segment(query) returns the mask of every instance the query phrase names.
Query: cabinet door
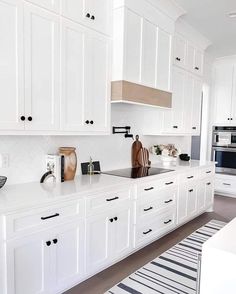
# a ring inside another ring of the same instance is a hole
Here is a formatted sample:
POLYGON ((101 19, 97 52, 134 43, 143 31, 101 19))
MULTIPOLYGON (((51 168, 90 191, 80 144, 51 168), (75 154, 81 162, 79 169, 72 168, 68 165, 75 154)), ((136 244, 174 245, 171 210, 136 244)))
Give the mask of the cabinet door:
POLYGON ((171 67, 172 61, 172 35, 164 31, 159 28, 158 31, 158 35, 157 56, 157 65, 156 84, 156 88, 166 91, 170 91, 171 89, 171 81, 172 65, 171 67))
POLYGON ((60 60, 60 45, 59 18, 53 14, 39 8, 29 5, 25 5, 25 19, 24 21, 25 35, 25 105, 26 123, 25 128, 28 130, 57 130, 59 127, 59 106, 60 86, 59 82, 60 60))
POLYGON ((187 205, 187 213, 189 219, 197 214, 197 186, 195 185, 189 185, 188 188, 188 193, 187 191, 188 196, 187 205))
POLYGON ((98 0, 62 0, 62 15, 74 21, 82 24, 92 28, 96 30, 106 34, 110 34, 111 30, 111 26, 110 25, 111 19, 110 17, 112 13, 112 4, 110 0, 96 1, 98 0))
POLYGON ((20 116, 24 116, 24 102, 23 79, 23 9, 22 2, 17 0, 0 0, 0 38, 1 42, 0 51, 0 91, 1 95, 0 102, 1 105, 0 110, 0 130, 24 130, 24 122, 20 120, 20 116))
POLYGON ((111 257, 116 259, 121 257, 131 251, 132 247, 132 240, 131 219, 131 209, 128 207, 114 214, 115 217, 113 223, 111 224, 112 230, 111 229, 112 234, 111 238, 112 242, 111 257))
POLYGON ((59 13, 60 7, 60 0, 25 0, 27 1, 42 7, 46 9, 51 10, 51 11, 59 13))
POLYGON ((164 112, 164 132, 169 133, 179 133, 184 132, 183 120, 184 108, 185 85, 186 75, 185 71, 181 69, 175 68, 173 70, 173 86, 172 105, 172 109, 164 112))
POLYGON ((232 104, 232 90, 233 84, 232 80, 234 68, 233 64, 228 63, 226 64, 222 64, 218 66, 216 66, 215 71, 214 88, 215 94, 214 92, 215 102, 215 118, 214 120, 215 124, 228 124, 230 123, 232 104))
POLYGON ((127 9, 125 11, 125 33, 124 31, 125 36, 124 53, 125 54, 124 59, 124 80, 136 83, 140 83, 140 75, 141 75, 140 71, 141 65, 140 67, 141 57, 141 45, 142 23, 142 18, 138 15, 127 9))
POLYGON ((184 102, 184 125, 184 129, 186 134, 191 134, 193 130, 192 127, 192 116, 193 104, 194 90, 195 78, 192 74, 188 74, 186 77, 185 89, 184 102))
POLYGON ((149 22, 146 20, 144 20, 143 23, 142 47, 142 55, 141 76, 141 83, 146 86, 153 87, 153 89, 156 85, 156 65, 157 43, 157 27, 153 24, 149 22))
POLYGON ((187 68, 190 72, 194 72, 195 70, 194 71, 195 63, 195 47, 190 43, 188 43, 187 48, 187 68))
POLYGON ((187 213, 188 194, 187 191, 188 191, 186 187, 182 186, 179 191, 177 205, 177 220, 178 224, 180 224, 186 221, 188 216, 187 213))
POLYGON ((48 247, 45 242, 46 241, 43 235, 37 235, 29 237, 20 239, 14 241, 7 242, 6 247, 7 280, 7 294, 26 294, 39 293, 37 294, 49 293, 50 285, 51 281, 50 268, 50 253, 51 247, 48 247))
POLYGON ((192 134, 195 135, 199 135, 200 133, 201 125, 201 121, 202 103, 202 80, 199 79, 195 77, 194 80, 193 95, 192 99, 193 99, 191 115, 192 122, 191 123, 192 134))
POLYGON ((173 53, 174 63, 175 65, 184 68, 186 67, 186 60, 187 46, 187 42, 183 37, 179 35, 175 35, 174 40, 174 55, 173 53))
POLYGON ((62 20, 62 38, 61 42, 62 46, 61 58, 62 62, 62 68, 61 72, 62 76, 62 86, 61 105, 60 109, 61 113, 60 117, 61 121, 61 129, 67 131, 81 131, 85 130, 85 124, 84 109, 85 103, 84 98, 84 59, 85 55, 84 48, 86 29, 85 28, 70 21, 62 20))
POLYGON ((195 49, 195 57, 194 72, 198 75, 202 75, 203 73, 203 63, 204 55, 202 51, 198 49, 195 49))
POLYGON ((205 208, 205 204, 206 188, 206 184, 205 180, 201 181, 200 181, 197 188, 197 197, 198 199, 197 204, 197 208, 198 212, 200 212, 204 210, 205 208))
POLYGON ((110 110, 110 79, 111 81, 110 72, 110 40, 97 33, 91 32, 86 36, 85 40, 85 44, 84 75, 84 86, 85 104, 84 115, 85 123, 87 127, 87 131, 105 132, 109 132, 110 110))
POLYGON ((236 66, 235 64, 233 68, 233 72, 232 77, 233 75, 232 81, 233 79, 232 86, 232 101, 231 114, 232 124, 235 125, 236 117, 236 66))
POLYGON ((212 204, 213 206, 214 192, 214 180, 212 179, 210 179, 205 182, 206 189, 205 200, 205 208, 209 208, 212 204))
POLYGON ((109 261, 111 245, 111 241, 110 237, 112 233, 111 232, 111 224, 112 224, 109 220, 112 216, 111 214, 110 218, 107 214, 102 214, 89 218, 86 223, 86 273, 91 274, 105 266, 109 261))
POLYGON ((84 271, 84 257, 85 249, 84 242, 85 244, 84 235, 84 222, 66 225, 54 231, 51 231, 52 241, 53 250, 51 254, 51 258, 54 271, 56 284, 55 285, 54 292, 66 289, 77 282, 83 277, 84 271))

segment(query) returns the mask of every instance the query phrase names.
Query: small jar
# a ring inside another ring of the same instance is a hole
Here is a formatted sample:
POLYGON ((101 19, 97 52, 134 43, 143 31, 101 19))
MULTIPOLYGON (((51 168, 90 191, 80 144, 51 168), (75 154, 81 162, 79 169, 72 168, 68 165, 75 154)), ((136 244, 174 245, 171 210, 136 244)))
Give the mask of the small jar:
POLYGON ((77 160, 76 151, 75 153, 76 148, 72 147, 60 147, 59 150, 59 154, 62 156, 64 156, 64 179, 65 181, 74 180, 75 174, 76 174, 77 164, 77 160))

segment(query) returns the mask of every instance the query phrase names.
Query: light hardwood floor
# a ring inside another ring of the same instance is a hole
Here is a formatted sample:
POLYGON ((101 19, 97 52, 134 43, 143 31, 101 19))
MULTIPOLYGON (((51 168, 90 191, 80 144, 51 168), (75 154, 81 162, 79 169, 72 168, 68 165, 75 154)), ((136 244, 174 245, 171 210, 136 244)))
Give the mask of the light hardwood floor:
POLYGON ((214 212, 210 213, 205 213, 197 218, 186 224, 164 237, 157 241, 156 241, 113 266, 105 270, 68 291, 64 294, 102 294, 123 279, 150 261, 154 259, 168 249, 183 239, 197 229, 212 219, 222 220, 223 221, 228 222, 236 216, 236 198, 232 198, 219 196, 215 196, 214 212))

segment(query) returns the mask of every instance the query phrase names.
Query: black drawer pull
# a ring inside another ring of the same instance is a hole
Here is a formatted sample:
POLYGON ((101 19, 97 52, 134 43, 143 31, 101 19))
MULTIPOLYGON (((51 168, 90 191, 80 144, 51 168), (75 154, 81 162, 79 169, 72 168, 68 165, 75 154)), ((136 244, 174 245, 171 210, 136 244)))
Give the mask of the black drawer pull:
POLYGON ((187 179, 191 179, 195 177, 194 176, 191 176, 187 177, 187 179))
POLYGON ((223 183, 223 185, 227 186, 231 186, 231 184, 227 183, 223 183))
POLYGON ((174 129, 178 129, 178 126, 173 126, 174 129))
POLYGON ((195 190, 192 189, 190 189, 189 192, 191 193, 195 190))
POLYGON ((165 185, 170 185, 174 183, 175 182, 167 182, 169 183, 165 183, 165 185))
POLYGON ((115 198, 106 199, 107 202, 114 201, 114 200, 118 200, 120 198, 118 197, 113 197, 115 198))
POLYGON ((144 189, 144 191, 149 191, 154 189, 154 187, 152 187, 144 189))
POLYGON ((196 130, 198 128, 196 127, 192 127, 193 130, 196 130))
POLYGON ((199 67, 195 67, 195 70, 199 70, 199 67))
POLYGON ((148 234, 152 232, 152 229, 147 230, 149 231, 143 232, 144 235, 148 234))
POLYGON ((171 198, 170 200, 164 202, 167 204, 173 201, 171 198))
POLYGON ((164 224, 167 224, 173 221, 170 219, 169 220, 164 222, 164 224))
POLYGON ((211 185, 211 182, 208 182, 207 184, 208 186, 211 185))
POLYGON ((41 217, 41 220, 46 220, 52 218, 57 217, 61 214, 57 213, 56 214, 49 216, 45 217, 41 217))
POLYGON ((206 174, 210 174, 211 172, 212 171, 207 171, 206 174))
POLYGON ((181 58, 177 57, 176 58, 177 61, 181 61, 181 58))
POLYGON ((153 209, 153 207, 149 207, 149 208, 143 210, 146 212, 153 209))

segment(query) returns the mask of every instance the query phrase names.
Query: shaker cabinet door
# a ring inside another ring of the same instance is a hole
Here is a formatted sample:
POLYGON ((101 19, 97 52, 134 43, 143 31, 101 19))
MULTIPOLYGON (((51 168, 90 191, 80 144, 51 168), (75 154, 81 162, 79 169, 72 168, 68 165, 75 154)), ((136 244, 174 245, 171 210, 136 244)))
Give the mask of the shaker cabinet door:
POLYGON ((42 131, 47 130, 59 130, 59 114, 60 92, 59 74, 60 70, 60 41, 59 18, 53 14, 31 5, 25 5, 25 17, 24 21, 25 35, 25 87, 25 108, 26 122, 25 126, 26 130, 38 130, 42 131))
POLYGON ((194 80, 193 95, 192 112, 191 133, 194 135, 199 135, 200 133, 201 124, 202 100, 202 80, 195 77, 194 80))
POLYGON ((187 42, 184 37, 183 37, 179 35, 175 35, 174 40, 174 50, 173 54, 174 64, 177 66, 181 66, 179 67, 185 68, 186 66, 187 42))
POLYGON ((20 119, 24 114, 24 100, 23 77, 23 3, 19 0, 0 0, 0 38, 1 42, 0 49, 0 94, 1 92, 0 101, 0 130, 24 130, 24 121, 20 119))

